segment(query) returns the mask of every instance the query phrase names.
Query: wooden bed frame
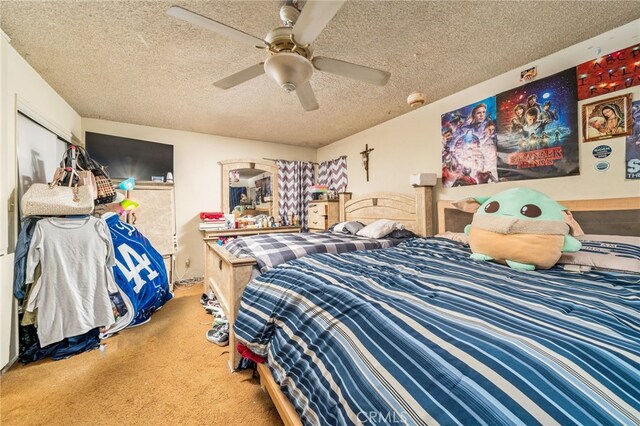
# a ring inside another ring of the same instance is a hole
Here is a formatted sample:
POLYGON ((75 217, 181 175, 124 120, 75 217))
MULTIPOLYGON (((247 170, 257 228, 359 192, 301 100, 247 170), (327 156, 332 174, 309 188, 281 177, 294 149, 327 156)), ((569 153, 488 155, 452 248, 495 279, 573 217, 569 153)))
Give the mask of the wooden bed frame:
MULTIPOLYGON (((356 220, 366 224, 382 218, 398 221, 408 229, 421 236, 427 236, 432 235, 432 187, 416 187, 414 197, 407 195, 395 193, 373 193, 351 199, 351 193, 339 194, 340 206, 340 221, 349 220, 356 220)), ((210 289, 214 292, 229 322, 230 331, 229 340, 229 368, 233 371, 241 358, 235 347, 236 343, 234 334, 232 330, 240 305, 241 297, 244 289, 251 279, 255 262, 254 258, 238 258, 216 243, 217 238, 204 238, 205 257, 204 286, 205 294, 210 289)))
MULTIPOLYGON (((597 200, 575 200, 559 202, 564 206, 571 210, 586 233, 595 233, 605 220, 606 234, 619 235, 629 235, 640 236, 640 196, 630 198, 621 198, 597 200), (595 213, 590 218, 587 214, 588 221, 584 222, 576 212, 587 213, 595 213)), ((275 381, 267 364, 259 364, 257 368, 261 385, 271 398, 285 426, 298 426, 302 425, 300 418, 294 407, 275 381)), ((452 230, 445 227, 447 216, 452 213, 457 216, 456 221, 463 227, 470 222, 470 214, 466 213, 468 222, 461 221, 459 216, 455 212, 460 212, 452 205, 452 201, 441 200, 437 203, 438 221, 438 234, 449 230, 453 232, 462 232, 457 224, 452 230)))

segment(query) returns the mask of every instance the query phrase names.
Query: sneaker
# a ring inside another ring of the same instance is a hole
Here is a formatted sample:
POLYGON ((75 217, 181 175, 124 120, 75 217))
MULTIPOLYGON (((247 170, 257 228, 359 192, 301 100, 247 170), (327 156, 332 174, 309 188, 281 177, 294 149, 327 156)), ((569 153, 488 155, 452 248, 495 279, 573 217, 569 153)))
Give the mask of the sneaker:
POLYGON ((229 342, 229 333, 216 330, 217 329, 211 329, 207 331, 206 336, 207 340, 217 345, 222 346, 227 346, 229 342))
POLYGON ((202 305, 206 308, 205 309, 208 307, 219 307, 220 305, 220 303, 216 300, 208 300, 207 302, 202 305))
POLYGON ((221 317, 217 317, 213 320, 212 327, 218 327, 222 326, 226 324, 228 325, 228 321, 226 317, 222 316, 221 317))
POLYGON ((205 306, 210 299, 208 295, 203 293, 200 299, 200 303, 205 306))
POLYGON ((204 308, 206 312, 215 316, 222 315, 224 315, 223 310, 220 306, 205 306, 204 308))

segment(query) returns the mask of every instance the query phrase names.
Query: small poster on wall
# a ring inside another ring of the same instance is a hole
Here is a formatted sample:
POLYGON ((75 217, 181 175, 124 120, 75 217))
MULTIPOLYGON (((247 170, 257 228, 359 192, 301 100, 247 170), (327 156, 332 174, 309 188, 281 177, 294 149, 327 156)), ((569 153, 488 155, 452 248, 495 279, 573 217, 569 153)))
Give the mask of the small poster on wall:
POLYGON ((634 86, 640 85, 640 76, 637 71, 640 64, 640 44, 639 44, 603 56, 576 66, 576 71, 578 90, 578 99, 583 100, 593 97, 607 94, 634 86))
POLYGON ((447 113, 441 116, 442 140, 442 174, 443 186, 447 187, 473 185, 493 182, 497 182, 496 153, 497 140, 496 135, 496 104, 495 97, 491 97, 447 113))
POLYGON ((640 101, 635 101, 633 104, 631 113, 633 121, 631 126, 632 130, 631 135, 626 138, 626 152, 625 156, 626 172, 626 179, 640 179, 640 101))
POLYGON ((571 68, 548 77, 500 94, 496 97, 498 115, 497 158, 498 177, 500 181, 522 180, 575 175, 579 174, 578 129, 578 110, 576 97, 575 68, 571 68))

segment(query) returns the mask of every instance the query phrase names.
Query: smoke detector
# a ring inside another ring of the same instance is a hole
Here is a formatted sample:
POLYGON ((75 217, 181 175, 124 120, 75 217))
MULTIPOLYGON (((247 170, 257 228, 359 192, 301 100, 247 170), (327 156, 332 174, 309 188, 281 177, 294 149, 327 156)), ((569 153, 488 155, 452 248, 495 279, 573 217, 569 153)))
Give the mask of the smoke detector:
POLYGON ((420 92, 412 92, 407 98, 407 103, 410 107, 414 108, 419 107, 425 104, 426 100, 424 93, 420 92))

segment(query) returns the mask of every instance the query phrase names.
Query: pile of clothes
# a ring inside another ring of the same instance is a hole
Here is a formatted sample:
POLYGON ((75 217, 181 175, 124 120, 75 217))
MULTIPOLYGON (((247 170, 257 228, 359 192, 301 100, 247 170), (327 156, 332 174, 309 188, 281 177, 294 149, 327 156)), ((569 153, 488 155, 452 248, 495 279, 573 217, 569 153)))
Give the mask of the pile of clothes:
POLYGON ((20 303, 20 361, 25 364, 47 357, 61 359, 98 347, 101 340, 129 326, 139 325, 149 320, 151 315, 173 297, 170 291, 167 273, 162 257, 136 228, 121 221, 116 214, 103 215, 102 219, 87 215, 68 217, 28 217, 23 221, 16 248, 14 271, 14 294, 20 303))

